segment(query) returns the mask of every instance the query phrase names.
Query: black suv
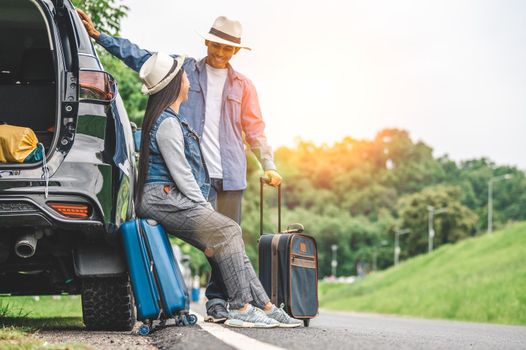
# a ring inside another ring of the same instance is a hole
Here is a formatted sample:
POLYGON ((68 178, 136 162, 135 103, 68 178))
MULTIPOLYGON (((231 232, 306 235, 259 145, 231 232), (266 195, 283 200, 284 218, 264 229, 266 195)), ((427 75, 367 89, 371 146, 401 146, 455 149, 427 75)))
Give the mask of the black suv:
POLYGON ((136 169, 132 127, 112 77, 104 71, 84 27, 70 2, 65 0, 0 0, 0 123, 31 128, 45 148, 44 160, 37 163, 0 163, 0 294, 20 295, 81 294, 84 323, 88 329, 113 330, 130 330, 135 322, 135 314, 129 279, 117 235, 118 225, 133 216, 133 192, 136 169))

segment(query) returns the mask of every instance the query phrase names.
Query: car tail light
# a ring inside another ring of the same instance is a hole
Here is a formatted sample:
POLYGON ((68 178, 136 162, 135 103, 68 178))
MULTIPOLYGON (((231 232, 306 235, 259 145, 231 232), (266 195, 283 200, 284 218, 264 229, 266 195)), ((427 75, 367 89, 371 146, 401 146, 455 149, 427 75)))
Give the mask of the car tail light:
POLYGON ((102 71, 87 71, 80 71, 79 75, 80 87, 80 99, 88 100, 109 101, 113 99, 115 92, 114 81, 110 74, 102 71))
POLYGON ((61 203, 48 203, 48 206, 64 216, 72 218, 85 219, 89 218, 90 212, 89 205, 85 204, 61 203))

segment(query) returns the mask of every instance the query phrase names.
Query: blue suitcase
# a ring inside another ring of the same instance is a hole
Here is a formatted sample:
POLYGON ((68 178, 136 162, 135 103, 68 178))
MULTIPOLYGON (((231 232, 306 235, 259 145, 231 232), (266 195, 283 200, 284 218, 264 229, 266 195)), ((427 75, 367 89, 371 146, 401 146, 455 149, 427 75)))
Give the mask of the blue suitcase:
POLYGON ((174 257, 170 242, 162 226, 153 220, 141 219, 129 220, 120 226, 120 231, 128 266, 137 312, 137 318, 144 323, 139 329, 139 334, 146 335, 151 331, 154 320, 161 320, 160 326, 164 326, 166 320, 171 318, 175 319, 177 325, 188 325, 197 323, 197 317, 189 313, 189 298, 187 289, 181 272, 174 257))

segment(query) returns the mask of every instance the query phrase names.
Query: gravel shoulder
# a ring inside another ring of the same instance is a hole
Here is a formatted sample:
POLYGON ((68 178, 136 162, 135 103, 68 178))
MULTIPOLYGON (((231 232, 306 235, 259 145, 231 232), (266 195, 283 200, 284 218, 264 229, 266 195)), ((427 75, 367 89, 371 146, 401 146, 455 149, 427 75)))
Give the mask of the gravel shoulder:
POLYGON ((136 331, 140 323, 136 325, 134 331, 130 332, 108 332, 76 330, 51 330, 39 331, 32 336, 37 339, 52 344, 58 343, 65 344, 82 344, 93 350, 154 350, 158 349, 163 350, 177 349, 194 350, 204 350, 208 349, 221 350, 232 350, 232 348, 223 343, 199 327, 198 325, 185 327, 177 327, 169 322, 167 327, 158 330, 147 336, 139 336, 136 331))
MULTIPOLYGON (((118 332, 88 331, 80 329, 40 330, 33 334, 33 338, 52 344, 60 343, 63 344, 82 344, 93 350, 154 350, 158 349, 165 350, 171 349, 202 350, 210 349, 219 350, 230 350, 234 349, 220 341, 197 325, 184 327, 176 327, 173 320, 169 320, 165 328, 159 329, 146 336, 141 336, 136 332, 141 323, 139 321, 131 332, 118 332)), ((203 306, 196 304, 192 304, 192 309, 199 308, 204 310, 203 306)))
POLYGON ((138 322, 132 332, 111 332, 97 331, 75 330, 42 330, 33 334, 33 337, 39 340, 50 344, 61 343, 71 344, 72 343, 86 345, 89 349, 98 350, 156 350, 157 348, 154 344, 154 339, 155 333, 151 336, 144 337, 137 334, 136 330, 140 324, 138 322))

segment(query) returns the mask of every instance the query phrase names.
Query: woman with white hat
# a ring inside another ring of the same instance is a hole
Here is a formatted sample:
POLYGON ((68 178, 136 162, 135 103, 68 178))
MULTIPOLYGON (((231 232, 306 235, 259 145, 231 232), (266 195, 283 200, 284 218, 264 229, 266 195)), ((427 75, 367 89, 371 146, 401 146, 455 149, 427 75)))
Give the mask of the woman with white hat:
POLYGON ((199 143, 199 138, 178 114, 180 106, 188 97, 189 82, 185 72, 181 68, 185 57, 173 58, 167 54, 155 53, 141 67, 139 74, 144 84, 142 90, 149 98, 142 127, 141 148, 138 183, 137 214, 141 217, 154 219, 164 226, 166 231, 184 240, 201 250, 218 264, 228 293, 230 309, 229 318, 225 324, 235 327, 298 327, 302 322, 289 317, 285 311, 271 303, 250 262, 246 255, 240 227, 237 223, 213 210, 207 199, 210 188, 210 181, 199 143))

